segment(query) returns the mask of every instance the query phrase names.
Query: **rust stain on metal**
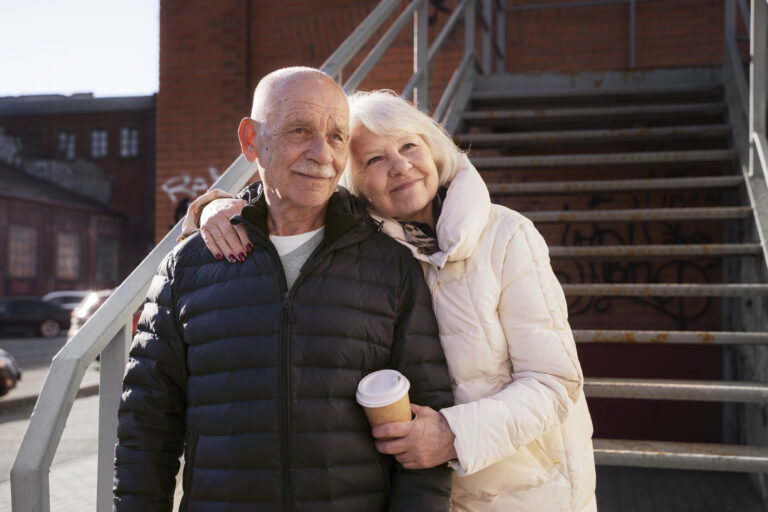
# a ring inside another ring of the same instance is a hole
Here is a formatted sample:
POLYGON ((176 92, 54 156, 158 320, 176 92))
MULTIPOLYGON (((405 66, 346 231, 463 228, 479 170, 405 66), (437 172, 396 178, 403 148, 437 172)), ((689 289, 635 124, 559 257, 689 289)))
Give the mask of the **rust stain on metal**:
POLYGON ((660 333, 656 335, 650 340, 650 343, 663 343, 668 341, 669 337, 669 333, 660 333))
POLYGON ((715 336, 710 333, 706 332, 697 332, 696 335, 705 343, 711 343, 715 341, 715 336))

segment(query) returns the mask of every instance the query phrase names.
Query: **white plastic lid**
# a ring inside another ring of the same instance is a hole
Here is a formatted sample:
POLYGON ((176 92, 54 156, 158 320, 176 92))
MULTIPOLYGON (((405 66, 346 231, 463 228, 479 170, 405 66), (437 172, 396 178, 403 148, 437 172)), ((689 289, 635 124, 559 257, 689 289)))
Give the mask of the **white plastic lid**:
POLYGON ((358 385, 356 396, 356 400, 361 406, 368 407, 381 407, 392 404, 401 398, 408 392, 410 385, 408 379, 396 370, 386 369, 371 373, 363 378, 358 385))

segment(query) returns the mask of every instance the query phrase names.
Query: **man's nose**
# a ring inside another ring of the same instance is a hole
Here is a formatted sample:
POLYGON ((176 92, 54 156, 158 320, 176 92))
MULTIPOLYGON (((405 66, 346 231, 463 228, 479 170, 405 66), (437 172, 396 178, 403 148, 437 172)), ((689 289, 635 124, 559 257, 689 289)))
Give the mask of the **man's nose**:
POLYGON ((306 154, 307 158, 316 162, 319 164, 324 165, 331 164, 333 160, 333 151, 325 137, 318 135, 313 138, 313 139, 310 147, 306 154))

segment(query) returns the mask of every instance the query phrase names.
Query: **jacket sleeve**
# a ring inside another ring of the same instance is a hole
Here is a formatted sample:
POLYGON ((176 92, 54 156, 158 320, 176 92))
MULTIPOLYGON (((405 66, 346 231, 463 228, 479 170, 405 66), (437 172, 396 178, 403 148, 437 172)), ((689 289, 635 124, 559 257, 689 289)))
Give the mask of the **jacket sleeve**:
MULTIPOLYGON (((444 355, 438 336, 437 326, 431 302, 431 297, 427 289, 420 265, 408 255, 399 300, 398 315, 393 346, 393 366, 408 378, 411 385, 409 393, 411 402, 429 406, 437 410, 453 404, 453 396, 444 355)), ((390 506, 390 511, 448 511, 450 506, 452 470, 445 465, 423 470, 407 470, 395 461, 390 506)))
MULTIPOLYGON (((456 436, 455 445, 459 462, 453 465, 459 474, 471 474, 502 460, 565 420, 582 391, 583 377, 576 351, 576 347, 568 322, 565 296, 550 265, 547 244, 532 224, 525 219, 509 236, 503 260, 499 262, 501 280, 498 315, 506 339, 512 370, 512 382, 497 393, 479 400, 455 406, 441 411, 456 436)), ((495 275, 499 276, 499 269, 494 269, 495 275)))
POLYGON ((205 206, 217 199, 229 199, 235 197, 238 199, 242 199, 249 203, 258 196, 259 185, 259 181, 248 186, 239 192, 237 196, 233 196, 228 192, 218 189, 212 189, 203 194, 190 203, 182 223, 182 231, 177 240, 179 243, 200 229, 200 219, 205 206))
POLYGON ((118 415, 118 441, 115 453, 114 504, 116 511, 168 512, 172 509, 176 475, 184 444, 186 397, 186 370, 185 351, 175 320, 172 289, 172 255, 169 255, 154 276, 132 345, 123 382, 123 390, 118 415))

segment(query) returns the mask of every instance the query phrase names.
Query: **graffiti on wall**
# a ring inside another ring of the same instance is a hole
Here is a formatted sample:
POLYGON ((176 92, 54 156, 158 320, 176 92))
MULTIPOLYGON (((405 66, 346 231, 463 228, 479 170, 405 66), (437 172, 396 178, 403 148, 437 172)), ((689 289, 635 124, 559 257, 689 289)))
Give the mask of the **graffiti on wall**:
MULTIPOLYGON (((583 283, 630 284, 672 282, 692 282, 707 283, 715 281, 722 264, 717 260, 678 259, 630 261, 572 260, 567 267, 556 271, 558 279, 563 283, 583 283)), ((678 221, 660 223, 653 229, 645 222, 608 226, 601 223, 567 224, 562 233, 560 243, 565 246, 588 246, 666 244, 712 244, 712 237, 707 233, 699 230, 700 224, 691 230, 690 225, 678 221)), ((680 297, 619 297, 580 296, 570 298, 568 306, 570 317, 605 313, 611 310, 618 301, 630 300, 634 303, 644 305, 673 320, 680 329, 685 329, 708 313, 712 304, 712 298, 687 299, 680 297)), ((649 201, 661 201, 661 205, 653 206, 665 208, 722 200, 716 197, 696 196, 702 192, 686 191, 663 194, 631 196, 632 208, 650 207, 649 201)), ((612 196, 595 195, 590 198, 588 208, 593 209, 615 200, 612 196)), ((567 202, 562 209, 571 209, 567 202)))
POLYGON ((220 176, 217 170, 214 166, 210 166, 208 170, 210 181, 205 177, 200 176, 194 177, 187 175, 175 176, 168 179, 161 185, 161 189, 166 193, 171 201, 175 204, 185 198, 195 198, 208 190, 208 189, 220 176))

